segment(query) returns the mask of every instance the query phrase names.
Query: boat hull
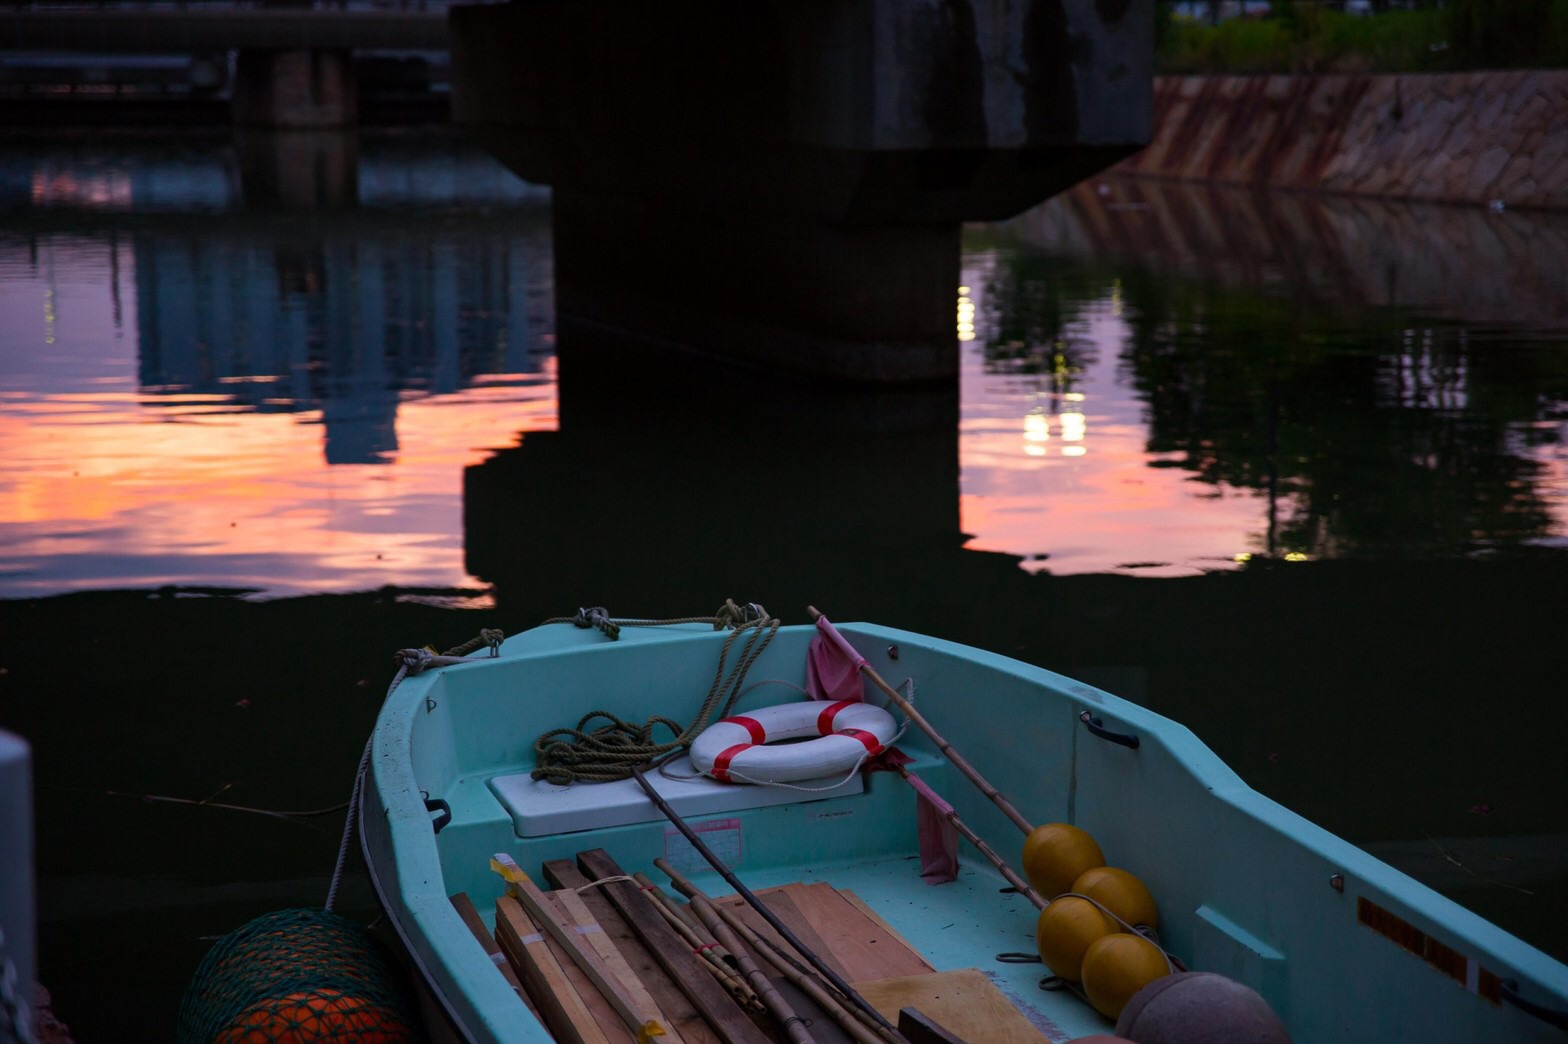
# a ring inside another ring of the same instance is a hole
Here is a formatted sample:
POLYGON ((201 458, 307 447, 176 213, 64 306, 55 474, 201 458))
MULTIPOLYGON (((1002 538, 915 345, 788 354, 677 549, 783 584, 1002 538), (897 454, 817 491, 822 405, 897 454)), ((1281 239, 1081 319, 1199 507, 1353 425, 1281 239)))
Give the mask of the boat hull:
MULTIPOLYGON (((1403 1039, 1561 1041, 1561 1032, 1507 1001, 1505 982, 1535 1004, 1568 1009, 1568 968, 1248 787, 1185 727, 1100 690, 1006 657, 903 631, 860 623, 839 628, 889 681, 912 683, 917 707, 1034 822, 1073 822, 1095 835, 1110 862, 1142 877, 1160 905, 1162 944, 1192 968, 1222 973, 1261 993, 1301 1042, 1403 1039), (1134 748, 1088 729, 1085 712, 1105 731, 1139 738, 1134 748)), ((640 822, 523 838, 489 782, 531 768, 533 737, 599 707, 638 721, 652 714, 690 716, 710 682, 723 635, 699 628, 625 629, 615 644, 595 633, 554 626, 509 639, 498 659, 447 667, 408 679, 390 696, 378 722, 362 809, 363 847, 380 895, 414 962, 463 1033, 476 1042, 548 1040, 452 909, 448 896, 463 891, 485 912, 503 889, 487 868, 490 855, 505 851, 526 869, 594 847, 608 849, 623 866, 644 869, 661 856, 698 875, 704 869, 654 812, 640 822), (435 834, 426 798, 447 802, 453 822, 435 834)), ((929 888, 909 861, 916 849, 912 800, 896 777, 875 773, 858 794, 708 814, 702 821, 751 887, 826 879, 860 894, 940 968, 983 967, 1054 1038, 1109 1032, 1110 1024, 1072 996, 1036 990, 1039 967, 997 964, 994 954, 1031 948, 1035 911, 986 865, 970 859, 956 883, 929 888)), ((962 778, 925 737, 912 728, 898 743, 919 771, 998 852, 1016 853, 1022 840, 1016 828, 962 778)), ((783 628, 750 677, 801 684, 812 627, 783 628)), ((746 698, 741 707, 780 701, 774 689, 746 698)))

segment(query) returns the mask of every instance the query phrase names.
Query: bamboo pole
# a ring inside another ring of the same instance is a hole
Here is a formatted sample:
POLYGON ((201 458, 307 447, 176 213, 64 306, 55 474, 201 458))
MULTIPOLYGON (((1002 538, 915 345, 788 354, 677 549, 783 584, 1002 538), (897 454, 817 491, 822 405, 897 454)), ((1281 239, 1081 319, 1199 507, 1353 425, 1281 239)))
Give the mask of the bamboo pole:
POLYGON ((754 1010, 760 1010, 760 1000, 743 977, 727 964, 712 948, 716 944, 723 946, 722 941, 715 939, 704 939, 672 907, 672 901, 644 874, 639 872, 632 875, 673 929, 690 945, 694 952, 702 956, 716 977, 742 1004, 754 1010))
POLYGON ((835 642, 856 662, 858 670, 934 742, 945 757, 1012 821, 1026 835, 1034 829, 1033 825, 1019 813, 1009 800, 960 754, 951 745, 908 701, 881 677, 833 626, 831 622, 815 607, 808 606, 808 611, 827 637, 835 642))
MULTIPOLYGON (((810 970, 781 950, 770 940, 758 934, 740 918, 736 911, 713 902, 713 908, 743 942, 760 955, 782 975, 806 994, 860 1044, 888 1044, 889 1038, 879 1032, 880 1028, 856 1010, 845 1006, 810 970)), ((662 859, 656 859, 654 865, 669 877, 677 891, 692 899, 705 895, 691 882, 662 859)))
POLYGON ((761 970, 740 945, 734 934, 720 917, 706 896, 694 896, 691 901, 692 908, 720 945, 730 952, 754 990, 783 1027, 790 1040, 798 1044, 816 1044, 806 1029, 802 1020, 772 982, 761 970))
POLYGON ((895 1041, 905 1041, 895 1026, 813 951, 802 944, 790 928, 781 921, 702 840, 647 780, 640 768, 632 768, 633 777, 648 797, 681 833, 691 845, 726 881, 745 901, 826 980, 851 1003, 875 1021, 877 1025, 895 1041))
POLYGON ((1017 892, 1025 897, 1039 909, 1044 909, 1048 902, 977 834, 963 822, 953 807, 927 784, 903 765, 897 765, 896 769, 908 784, 919 793, 979 851, 1001 874, 1017 892))

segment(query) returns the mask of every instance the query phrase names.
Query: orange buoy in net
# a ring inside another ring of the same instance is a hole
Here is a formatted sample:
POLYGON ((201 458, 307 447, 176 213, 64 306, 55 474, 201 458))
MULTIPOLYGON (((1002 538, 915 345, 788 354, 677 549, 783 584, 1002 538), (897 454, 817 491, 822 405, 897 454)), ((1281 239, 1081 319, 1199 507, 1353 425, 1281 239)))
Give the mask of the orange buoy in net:
POLYGON ((391 954, 363 927, 322 909, 283 910, 258 917, 216 942, 195 972, 181 1002, 175 1039, 181 1044, 293 1044, 322 1041, 355 1041, 367 1044, 409 1044, 421 1038, 418 1019, 408 995, 406 975, 391 954))
POLYGON ((1038 915, 1036 934, 1037 947, 1043 961, 1057 977, 1075 982, 1082 980, 1081 965, 1089 948, 1097 941, 1120 930, 1114 921, 1086 899, 1068 896, 1051 901, 1038 915))
POLYGON ((1106 864, 1103 852, 1092 836, 1078 827, 1063 823, 1050 823, 1034 827, 1025 840, 1022 853, 1022 865, 1026 876, 1037 892, 1047 900, 1070 890, 1074 881, 1085 871, 1106 864))
POLYGON ((1133 996, 1146 985, 1172 972, 1169 962, 1159 947, 1141 936, 1127 933, 1104 936, 1091 944, 1082 959, 1082 981, 1084 990, 1092 1006, 1103 1015, 1115 1020, 1133 996))
POLYGON ((1156 928, 1158 920, 1157 908, 1152 895, 1140 879, 1126 870, 1114 867, 1102 866, 1087 870, 1076 878, 1069 890, 1094 900, 1128 925, 1145 925, 1156 928))
POLYGON ((214 1039, 214 1044, 304 1044, 316 1041, 356 1041, 365 1044, 401 1044, 412 1039, 408 1027, 399 1015, 362 997, 352 996, 330 988, 318 988, 260 1001, 244 1011, 214 1039))

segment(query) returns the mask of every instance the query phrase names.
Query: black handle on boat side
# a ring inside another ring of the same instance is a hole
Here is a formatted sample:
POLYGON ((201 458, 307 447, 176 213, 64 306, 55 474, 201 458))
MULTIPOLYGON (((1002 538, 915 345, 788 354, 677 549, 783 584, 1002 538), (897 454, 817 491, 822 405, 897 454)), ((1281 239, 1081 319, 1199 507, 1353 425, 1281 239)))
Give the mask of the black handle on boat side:
POLYGON ((1500 983, 1502 999, 1546 1023, 1562 1030, 1568 1031, 1568 1012, 1552 1009, 1526 999, 1520 994, 1518 984, 1515 980, 1507 979, 1500 983))
POLYGON ((1091 733, 1098 737, 1132 749, 1138 749, 1140 740, 1135 734, 1120 733, 1104 728, 1100 719, 1092 715, 1087 709, 1080 713, 1080 719, 1086 726, 1091 733))
POLYGON ((432 799, 427 797, 423 800, 427 811, 438 811, 439 815, 432 821, 433 832, 438 835, 443 828, 452 821, 452 813, 448 802, 442 799, 432 799))

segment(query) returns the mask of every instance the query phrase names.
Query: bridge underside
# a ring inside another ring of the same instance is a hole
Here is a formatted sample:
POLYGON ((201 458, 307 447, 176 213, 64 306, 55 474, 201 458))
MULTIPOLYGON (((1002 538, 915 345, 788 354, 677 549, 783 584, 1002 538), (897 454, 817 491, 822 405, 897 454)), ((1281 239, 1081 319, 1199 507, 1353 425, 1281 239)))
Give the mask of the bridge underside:
POLYGON ((713 0, 653 6, 627 0, 518 0, 506 5, 452 9, 453 115, 521 176, 555 186, 558 308, 563 354, 570 354, 573 323, 622 329, 632 338, 808 376, 881 384, 950 380, 957 371, 954 314, 960 222, 1008 218, 1110 164, 1147 142, 1151 126, 1152 0, 785 0, 752 4, 713 0))

